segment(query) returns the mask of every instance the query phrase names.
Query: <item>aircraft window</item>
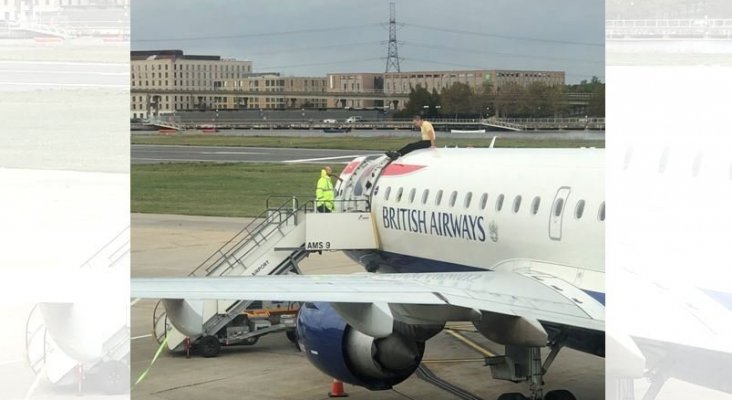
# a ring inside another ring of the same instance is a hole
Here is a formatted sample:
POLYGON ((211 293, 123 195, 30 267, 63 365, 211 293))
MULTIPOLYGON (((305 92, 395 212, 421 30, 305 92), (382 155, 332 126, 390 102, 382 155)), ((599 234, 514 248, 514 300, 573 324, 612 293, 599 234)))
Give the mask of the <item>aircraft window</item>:
POLYGON ((541 197, 537 196, 533 199, 531 207, 531 212, 534 216, 535 215, 538 213, 541 201, 541 197))
POLYGON ((585 201, 584 200, 580 200, 577 204, 575 210, 575 218, 577 219, 581 219, 583 215, 585 205, 585 201))
POLYGON ((465 198, 464 203, 464 207, 467 208, 469 208, 471 203, 472 197, 472 192, 467 192, 465 198))
POLYGON ((387 201, 388 201, 391 190, 391 189, 390 185, 389 188, 388 186, 384 192, 384 200, 387 201))
POLYGON ((455 203, 456 203, 457 195, 457 191, 453 191, 451 194, 449 202, 450 207, 454 207, 455 203))
POLYGON ((560 198, 556 201, 554 208, 554 215, 555 217, 559 217, 562 214, 564 202, 564 199, 560 198))
POLYGON ((414 202, 415 195, 416 191, 417 190, 413 188, 410 190, 409 197, 409 202, 410 204, 414 202))
POLYGON ((443 192, 443 190, 438 190, 435 197, 435 205, 439 206, 440 205, 443 192))
POLYGON ((504 196, 505 195, 501 194, 498 197, 497 196, 495 208, 496 206, 496 211, 501 211, 504 198, 504 196))
POLYGON ((480 199, 480 207, 483 211, 486 207, 488 199, 488 195, 487 193, 483 193, 480 199))
POLYGON ((600 221, 604 221, 605 219, 605 202, 602 202, 598 213, 598 218, 600 221))
POLYGON ((422 204, 426 204, 429 196, 429 189, 425 189, 422 195, 422 204))
POLYGON ((513 212, 517 214, 520 209, 522 198, 522 196, 521 195, 517 195, 514 200, 513 205, 513 212))
POLYGON ((400 187, 397 191, 395 198, 395 202, 400 202, 403 192, 403 188, 400 187))

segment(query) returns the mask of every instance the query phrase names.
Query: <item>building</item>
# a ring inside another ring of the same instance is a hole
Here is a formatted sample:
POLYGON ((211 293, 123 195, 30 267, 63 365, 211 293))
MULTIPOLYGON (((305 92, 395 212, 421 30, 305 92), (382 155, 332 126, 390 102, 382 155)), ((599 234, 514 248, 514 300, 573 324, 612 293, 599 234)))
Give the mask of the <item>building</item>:
POLYGON ((328 108, 344 108, 348 107, 357 108, 366 108, 383 107, 384 103, 383 97, 384 91, 384 73, 337 73, 327 75, 327 92, 329 93, 328 104, 328 108), (351 96, 354 94, 377 94, 380 99, 355 98, 351 96))
POLYGON ((385 92, 390 94, 397 93, 409 93, 411 88, 419 85, 430 91, 440 92, 456 83, 463 83, 476 90, 488 85, 495 91, 509 83, 515 83, 521 86, 526 87, 533 83, 540 82, 551 86, 564 84, 565 76, 564 71, 531 71, 509 70, 462 70, 460 71, 423 71, 392 73, 385 74, 385 92))
POLYGON ((524 87, 539 82, 552 86, 557 85, 563 85, 565 81, 565 73, 561 71, 482 70, 461 70, 459 71, 424 71, 398 72, 378 74, 370 73, 356 73, 328 74, 328 92, 335 96, 329 99, 328 106, 339 108, 349 107, 358 108, 365 108, 382 107, 388 104, 397 108, 402 108, 405 102, 392 98, 398 95, 403 99, 403 95, 408 95, 413 87, 421 86, 431 92, 434 90, 438 93, 456 83, 463 83, 477 91, 487 85, 494 91, 510 83, 514 83, 524 87), (381 99, 350 98, 344 94, 377 93, 382 94, 381 99), (345 95, 341 98, 336 97, 340 93, 345 95))
POLYGON ((131 72, 130 76, 132 93, 131 110, 132 118, 144 118, 163 113, 173 113, 178 110, 209 109, 223 108, 227 103, 225 96, 215 95, 214 91, 224 89, 224 82, 251 76, 252 62, 227 59, 223 59, 219 56, 197 55, 186 55, 180 50, 161 50, 159 51, 131 51, 131 72))
POLYGON ((318 77, 284 77, 277 73, 269 73, 265 74, 259 74, 232 80, 224 81, 224 89, 238 92, 241 94, 227 96, 227 103, 225 108, 230 109, 248 108, 253 109, 320 108, 327 108, 326 87, 326 78, 318 77))
POLYGON ((251 61, 223 59, 219 56, 197 55, 188 55, 179 50, 131 51, 131 117, 135 119, 192 110, 289 109, 312 108, 382 108, 403 109, 412 88, 420 86, 430 91, 440 92, 456 83, 463 83, 476 90, 486 87, 496 91, 509 84, 516 84, 525 87, 538 82, 553 86, 564 84, 565 74, 561 71, 479 70, 445 71, 423 71, 384 73, 332 73, 322 77, 287 77, 275 72, 253 73, 251 61))

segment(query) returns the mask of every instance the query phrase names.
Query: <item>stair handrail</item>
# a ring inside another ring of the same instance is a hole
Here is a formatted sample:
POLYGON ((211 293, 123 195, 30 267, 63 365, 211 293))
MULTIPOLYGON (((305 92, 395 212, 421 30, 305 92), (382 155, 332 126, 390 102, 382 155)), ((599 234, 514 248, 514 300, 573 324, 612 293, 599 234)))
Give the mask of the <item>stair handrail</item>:
MULTIPOLYGON (((188 276, 195 276, 201 268, 205 268, 208 276, 212 271, 211 269, 225 261, 232 254, 238 251, 255 235, 259 233, 265 228, 274 225, 279 229, 299 212, 304 210, 310 202, 300 206, 296 198, 290 197, 277 208, 267 208, 254 219, 191 272, 188 276), (214 258, 215 262, 211 262, 214 258)), ((239 259, 244 258, 249 252, 243 255, 239 259)))

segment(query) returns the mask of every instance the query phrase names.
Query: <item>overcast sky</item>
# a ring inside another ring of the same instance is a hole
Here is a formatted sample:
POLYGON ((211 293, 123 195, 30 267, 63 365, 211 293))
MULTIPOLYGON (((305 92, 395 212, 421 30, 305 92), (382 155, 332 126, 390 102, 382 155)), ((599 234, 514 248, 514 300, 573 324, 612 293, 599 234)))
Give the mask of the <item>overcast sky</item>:
MULTIPOLYGON (((328 72, 384 72, 386 63, 388 32, 389 0, 138 0, 131 2, 132 50, 179 49, 192 54, 208 54, 253 61, 254 72, 272 71, 290 75, 324 76, 328 72)), ((598 76, 604 81, 604 1, 598 0, 396 0, 396 14, 399 25, 398 34, 401 71, 468 69, 541 69, 566 71, 568 84, 598 76)))

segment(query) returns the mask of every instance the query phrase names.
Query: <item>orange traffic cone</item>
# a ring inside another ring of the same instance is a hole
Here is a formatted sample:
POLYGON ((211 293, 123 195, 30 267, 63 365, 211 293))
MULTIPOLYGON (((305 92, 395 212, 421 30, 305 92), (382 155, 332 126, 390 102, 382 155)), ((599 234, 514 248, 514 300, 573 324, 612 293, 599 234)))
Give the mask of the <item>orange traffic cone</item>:
POLYGON ((332 398, 343 397, 348 397, 348 394, 345 393, 343 385, 343 382, 337 379, 333 379, 330 392, 329 391, 328 396, 332 398))

